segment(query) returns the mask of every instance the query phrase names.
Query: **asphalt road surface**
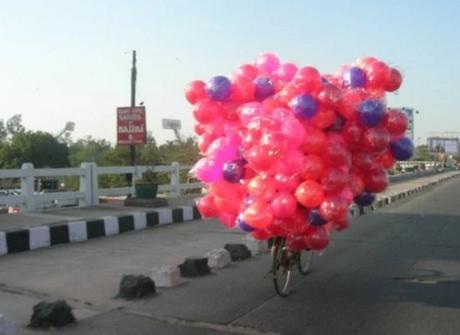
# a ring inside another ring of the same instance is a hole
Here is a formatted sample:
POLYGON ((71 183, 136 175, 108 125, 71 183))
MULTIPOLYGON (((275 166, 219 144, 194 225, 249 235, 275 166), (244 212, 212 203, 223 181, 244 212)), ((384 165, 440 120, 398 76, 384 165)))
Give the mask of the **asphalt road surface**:
MULTIPOLYGON (((336 233, 329 248, 315 259, 312 272, 306 277, 295 276, 293 293, 287 298, 276 297, 270 277, 265 277, 272 261, 268 255, 258 256, 203 278, 194 279, 179 288, 161 290, 155 297, 129 303, 114 298, 118 282, 123 273, 148 273, 149 267, 160 262, 173 264, 191 253, 198 254, 222 245, 227 241, 237 242, 243 235, 226 232, 212 221, 166 227, 142 232, 135 232, 111 238, 9 256, 0 258, 0 309, 12 314, 17 313, 19 321, 24 323, 32 304, 42 298, 64 297, 75 307, 80 320, 77 324, 59 332, 65 334, 192 334, 367 334, 417 335, 430 334, 458 334, 460 330, 460 178, 455 178, 425 193, 403 201, 391 207, 357 218, 350 229, 342 233, 336 233)), ((18 334, 32 334, 37 333, 20 327, 18 334)))

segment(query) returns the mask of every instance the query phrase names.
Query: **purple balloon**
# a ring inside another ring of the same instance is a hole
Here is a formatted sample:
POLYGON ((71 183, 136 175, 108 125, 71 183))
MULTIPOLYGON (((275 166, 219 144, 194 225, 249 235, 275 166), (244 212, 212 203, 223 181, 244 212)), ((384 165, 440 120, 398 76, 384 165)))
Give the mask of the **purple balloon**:
POLYGON ((367 82, 367 78, 366 74, 361 68, 357 67, 352 67, 347 71, 345 73, 344 78, 344 82, 347 87, 356 88, 360 88, 365 86, 367 82))
POLYGON ((211 78, 206 85, 206 90, 211 99, 215 101, 224 101, 224 102, 229 100, 231 95, 231 82, 227 77, 223 76, 216 76, 211 78))
POLYGON ((289 105, 292 110, 297 117, 303 119, 310 119, 316 115, 318 108, 318 104, 314 97, 308 94, 302 94, 304 95, 299 95, 295 97, 290 101, 289 105))
POLYGON ((254 80, 255 90, 255 95, 256 99, 260 101, 274 94, 275 92, 275 86, 272 80, 266 77, 259 77, 254 80))
POLYGON ((368 192, 364 191, 354 199, 354 202, 359 205, 362 206, 368 206, 372 204, 374 202, 375 198, 375 194, 368 192))
POLYGON ((243 178, 244 174, 244 168, 242 162, 240 161, 235 160, 235 161, 226 162, 223 166, 223 178, 227 181, 231 183, 237 183, 243 178))
POLYGON ((378 100, 366 100, 360 104, 358 111, 358 115, 360 123, 364 126, 369 128, 370 127, 374 127, 378 125, 383 122, 385 110, 385 105, 382 101, 378 100))
POLYGON ((308 216, 308 220, 311 225, 315 226, 319 226, 323 225, 327 223, 327 221, 322 218, 318 209, 312 209, 309 214, 308 216))
POLYGON ((255 228, 254 228, 247 223, 239 216, 237 219, 237 223, 240 229, 246 232, 251 232, 255 231, 255 228))
POLYGON ((414 147, 412 141, 408 138, 402 138, 400 139, 395 141, 390 144, 390 149, 392 154, 395 158, 397 160, 406 160, 410 159, 413 155, 414 151, 414 147))

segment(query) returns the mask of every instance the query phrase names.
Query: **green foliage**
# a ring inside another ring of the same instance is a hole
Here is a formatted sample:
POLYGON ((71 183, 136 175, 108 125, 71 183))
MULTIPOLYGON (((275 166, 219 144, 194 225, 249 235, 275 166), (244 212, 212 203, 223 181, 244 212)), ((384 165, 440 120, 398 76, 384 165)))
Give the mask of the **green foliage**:
POLYGON ((184 141, 169 141, 159 147, 159 151, 162 159, 163 164, 170 164, 173 162, 177 162, 183 165, 190 165, 195 163, 199 158, 199 152, 196 140, 193 138, 189 138, 184 141))
POLYGON ((430 151, 427 145, 419 145, 421 146, 417 146, 415 152, 415 160, 425 161, 429 161, 437 159, 436 158, 434 154, 430 152, 430 151))
POLYGON ((9 143, 4 143, 0 150, 0 168, 20 168, 23 163, 30 162, 37 168, 57 167, 65 167, 69 166, 68 149, 66 145, 57 141, 51 134, 39 131, 37 132, 28 131, 26 132, 19 132, 14 135, 9 143))

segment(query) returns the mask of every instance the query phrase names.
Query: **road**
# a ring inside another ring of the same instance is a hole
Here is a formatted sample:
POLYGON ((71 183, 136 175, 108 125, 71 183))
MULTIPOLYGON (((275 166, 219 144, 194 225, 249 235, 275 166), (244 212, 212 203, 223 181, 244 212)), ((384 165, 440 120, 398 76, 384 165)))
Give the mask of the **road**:
MULTIPOLYGON (((23 325, 29 316, 32 304, 42 298, 59 297, 66 298, 75 308, 80 323, 58 333, 69 334, 272 334, 391 334, 396 335, 457 334, 460 327, 460 178, 455 178, 425 193, 356 219, 348 231, 335 234, 331 245, 323 254, 316 257, 311 274, 306 277, 295 276, 294 291, 288 298, 279 298, 274 293, 271 280, 265 277, 270 265, 269 255, 257 256, 206 277, 192 280, 178 288, 161 290, 155 297, 134 302, 126 302, 114 298, 121 275, 125 273, 146 273, 154 265, 166 263, 177 264, 189 254, 202 254, 227 242, 237 242, 244 235, 223 230, 216 222, 206 221, 136 232, 109 238, 8 256, 0 259, 0 311, 14 316, 23 325)), ((36 334, 21 327, 18 334, 36 334)))

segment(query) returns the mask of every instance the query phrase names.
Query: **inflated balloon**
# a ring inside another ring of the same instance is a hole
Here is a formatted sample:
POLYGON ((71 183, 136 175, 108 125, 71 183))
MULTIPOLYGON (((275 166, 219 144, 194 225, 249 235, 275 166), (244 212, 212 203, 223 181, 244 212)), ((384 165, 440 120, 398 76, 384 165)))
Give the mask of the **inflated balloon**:
POLYGON ((194 104, 200 100, 207 98, 206 87, 206 83, 200 80, 195 80, 197 81, 193 81, 188 84, 185 90, 186 99, 192 104, 194 104))
POLYGON ((384 123, 385 127, 389 132, 393 136, 399 136, 404 134, 408 126, 408 119, 405 113, 400 110, 394 109, 389 109, 385 115, 384 119, 384 123))
POLYGON ((386 109, 386 93, 398 90, 402 82, 401 73, 377 58, 365 57, 352 64, 344 64, 335 75, 321 73, 314 67, 281 62, 276 54, 266 53, 260 55, 253 64, 243 64, 230 76, 214 76, 206 83, 200 80, 193 81, 186 87, 185 97, 193 106, 193 115, 197 123, 193 129, 199 137, 197 146, 203 156, 190 172, 206 185, 208 193, 196 203, 198 208, 204 218, 216 217, 228 228, 236 228, 249 233, 256 239, 263 240, 273 237, 285 237, 288 249, 300 251, 305 249, 322 250, 329 244, 331 232, 347 229, 352 221, 348 211, 353 202, 360 206, 368 206, 374 201, 377 193, 385 190, 388 186, 387 170, 392 168, 398 160, 410 159, 414 152, 413 144, 405 135, 409 121, 401 110, 386 109))
POLYGON ((230 81, 227 77, 223 76, 217 76, 210 79, 206 85, 206 90, 211 99, 215 101, 228 101, 231 95, 232 91, 231 86, 232 86, 230 81))
POLYGON ((393 155, 397 160, 406 160, 410 159, 413 155, 414 151, 414 147, 412 142, 410 139, 406 138, 402 138, 398 140, 391 143, 390 147, 393 155))
POLYGON ((293 98, 289 104, 290 108, 291 108, 296 116, 301 119, 310 119, 314 117, 318 110, 318 104, 315 98, 308 94, 302 94, 304 95, 299 95, 293 98))
POLYGON ((375 194, 365 191, 360 194, 354 199, 355 203, 361 206, 368 206, 372 204, 375 200, 375 194))
POLYGON ((311 180, 307 180, 299 185, 295 193, 298 202, 305 207, 313 208, 319 206, 322 202, 324 198, 324 194, 323 187, 318 182, 311 180))
POLYGON ((254 80, 255 89, 255 98, 260 101, 274 94, 275 92, 275 85, 273 81, 270 78, 266 77, 259 77, 254 80))
POLYGON ((359 120, 362 125, 366 127, 374 127, 378 125, 383 122, 385 111, 385 106, 383 102, 379 100, 366 100, 360 104, 358 111, 359 120))

